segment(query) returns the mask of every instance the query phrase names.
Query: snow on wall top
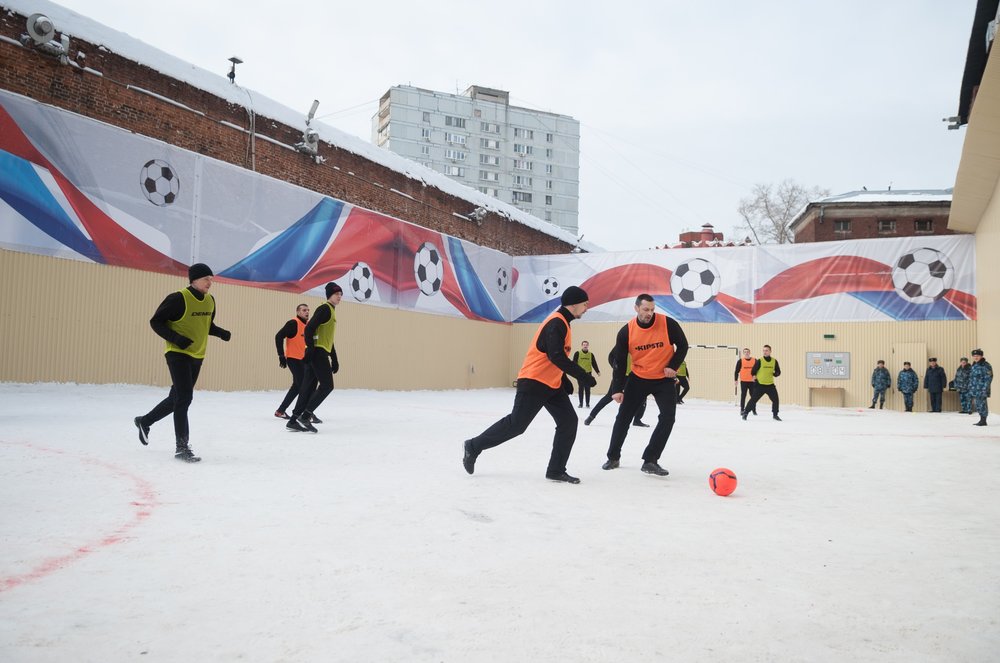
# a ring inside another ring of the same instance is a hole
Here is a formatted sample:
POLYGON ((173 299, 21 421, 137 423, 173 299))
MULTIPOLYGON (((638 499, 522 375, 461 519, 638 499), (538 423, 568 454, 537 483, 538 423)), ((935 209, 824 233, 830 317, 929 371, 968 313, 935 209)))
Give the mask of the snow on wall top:
MULTIPOLYGON (((57 33, 81 39, 237 105, 246 105, 249 100, 248 90, 232 83, 222 76, 195 66, 135 38, 47 0, 0 0, 0 7, 25 16, 41 12, 53 20, 57 33)), ((541 219, 453 180, 444 175, 322 122, 314 121, 310 124, 324 142, 357 155, 497 214, 587 251, 601 251, 600 247, 577 239, 575 235, 541 219)), ((251 90, 253 112, 290 126, 305 129, 305 114, 251 90)))
POLYGON ((925 202, 950 202, 952 198, 952 189, 942 189, 918 190, 854 191, 814 200, 809 204, 848 203, 902 203, 925 202))

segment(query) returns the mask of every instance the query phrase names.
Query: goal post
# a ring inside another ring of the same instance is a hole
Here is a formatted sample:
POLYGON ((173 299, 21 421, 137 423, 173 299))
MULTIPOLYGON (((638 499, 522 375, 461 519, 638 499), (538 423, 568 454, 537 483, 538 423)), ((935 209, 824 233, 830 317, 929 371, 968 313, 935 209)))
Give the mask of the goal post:
POLYGON ((735 366, 740 354, 741 348, 736 346, 705 344, 690 344, 686 360, 690 375, 690 390, 688 397, 697 399, 712 400, 738 405, 738 388, 734 386, 733 375, 735 366))

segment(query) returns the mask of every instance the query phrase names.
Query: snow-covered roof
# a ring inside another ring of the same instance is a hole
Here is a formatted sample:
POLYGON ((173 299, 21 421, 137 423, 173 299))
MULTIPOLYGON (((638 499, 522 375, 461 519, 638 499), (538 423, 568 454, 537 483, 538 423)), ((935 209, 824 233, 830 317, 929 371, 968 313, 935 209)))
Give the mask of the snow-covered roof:
POLYGON ((901 190, 869 191, 870 190, 853 191, 810 201, 810 204, 851 203, 903 203, 926 202, 950 202, 952 198, 952 188, 945 189, 901 190))
MULTIPOLYGON (((47 0, 0 0, 0 7, 27 16, 37 12, 47 15, 54 23, 57 33, 86 41, 237 105, 247 105, 251 92, 254 112, 292 127, 305 128, 305 118, 302 112, 286 106, 261 94, 230 83, 227 78, 193 65, 130 36, 47 0)), ((582 242, 573 234, 515 207, 460 183, 423 165, 381 148, 332 126, 314 120, 310 125, 324 142, 357 155, 490 211, 587 251, 602 251, 600 247, 587 242, 582 242)))

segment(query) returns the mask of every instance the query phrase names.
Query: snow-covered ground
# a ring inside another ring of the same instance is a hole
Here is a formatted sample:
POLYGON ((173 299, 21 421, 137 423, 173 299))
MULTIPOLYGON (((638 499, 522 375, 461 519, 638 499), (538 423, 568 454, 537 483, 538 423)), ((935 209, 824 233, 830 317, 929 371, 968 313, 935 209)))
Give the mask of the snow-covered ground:
POLYGON ((461 469, 461 443, 509 411, 513 390, 458 392, 384 392, 336 390, 323 407, 319 435, 289 434, 272 415, 280 394, 196 392, 192 413, 192 447, 205 461, 191 466, 174 460, 171 421, 154 426, 150 447, 140 447, 131 421, 165 395, 163 388, 0 383, 0 661, 707 661, 996 661, 1000 656, 1000 420, 977 429, 971 416, 787 407, 776 423, 763 400, 759 416, 743 422, 732 404, 693 400, 679 407, 679 420, 662 462, 671 475, 663 479, 639 473, 639 456, 650 429, 632 429, 619 470, 601 471, 616 406, 580 430, 568 469, 582 484, 559 484, 543 479, 554 425, 544 410, 526 434, 480 456, 473 477, 461 469), (706 476, 721 465, 739 475, 739 489, 726 499, 710 492, 706 476))

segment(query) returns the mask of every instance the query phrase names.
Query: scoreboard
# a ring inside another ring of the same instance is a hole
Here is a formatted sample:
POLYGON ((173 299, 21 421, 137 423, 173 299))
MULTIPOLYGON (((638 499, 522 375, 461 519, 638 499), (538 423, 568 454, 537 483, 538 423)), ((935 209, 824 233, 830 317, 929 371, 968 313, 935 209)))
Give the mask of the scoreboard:
POLYGON ((851 374, 850 365, 850 352, 806 352, 806 379, 850 379, 851 374))

